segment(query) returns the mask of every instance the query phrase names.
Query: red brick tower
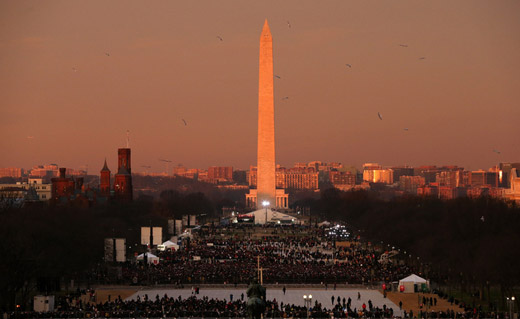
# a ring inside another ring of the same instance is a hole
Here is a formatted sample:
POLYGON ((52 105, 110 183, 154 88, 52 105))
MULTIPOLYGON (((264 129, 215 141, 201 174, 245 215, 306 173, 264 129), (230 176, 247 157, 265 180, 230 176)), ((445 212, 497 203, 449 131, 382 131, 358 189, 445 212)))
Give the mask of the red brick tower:
POLYGON ((114 188, 116 200, 117 199, 124 201, 131 201, 133 197, 133 192, 131 172, 131 155, 130 148, 119 148, 118 151, 118 171, 115 177, 115 183, 114 188))
POLYGON ((60 201, 60 198, 65 197, 70 200, 70 196, 74 193, 75 187, 74 179, 66 177, 66 168, 59 168, 59 177, 51 179, 52 186, 51 187, 51 197, 54 202, 60 201))
POLYGON ((100 172, 100 189, 102 196, 109 197, 110 195, 110 182, 111 172, 107 166, 106 159, 105 160, 104 165, 101 171, 100 172))

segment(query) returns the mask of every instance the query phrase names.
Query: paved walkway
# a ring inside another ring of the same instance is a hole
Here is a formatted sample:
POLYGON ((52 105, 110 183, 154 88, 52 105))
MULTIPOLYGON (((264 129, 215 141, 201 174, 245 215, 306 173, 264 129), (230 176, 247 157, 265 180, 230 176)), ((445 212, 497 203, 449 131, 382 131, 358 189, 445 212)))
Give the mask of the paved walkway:
MULTIPOLYGON (((384 304, 387 308, 392 308, 396 316, 402 315, 402 313, 397 305, 387 298, 384 298, 382 294, 377 290, 359 289, 346 289, 342 288, 334 290, 332 289, 307 288, 309 289, 293 288, 287 289, 285 296, 281 288, 267 288, 267 299, 271 300, 275 299, 280 302, 304 306, 303 295, 307 295, 311 294, 313 298, 313 305, 316 300, 329 310, 332 306, 331 297, 334 296, 334 305, 337 301, 337 297, 348 300, 349 296, 352 300, 352 308, 361 309, 364 302, 368 309, 368 300, 372 300, 374 307, 382 308, 384 304), (361 295, 360 301, 357 299, 358 291, 361 295)), ((165 288, 155 289, 151 289, 142 289, 127 298, 126 300, 135 300, 139 294, 141 301, 146 293, 149 299, 154 300, 157 294, 162 298, 165 294, 169 297, 177 298, 180 296, 184 299, 192 296, 192 289, 175 289, 165 288)), ((234 300, 240 299, 242 293, 247 300, 246 289, 242 288, 206 288, 202 287, 196 297, 199 298, 205 296, 216 299, 223 299, 230 300, 232 294, 234 300)))

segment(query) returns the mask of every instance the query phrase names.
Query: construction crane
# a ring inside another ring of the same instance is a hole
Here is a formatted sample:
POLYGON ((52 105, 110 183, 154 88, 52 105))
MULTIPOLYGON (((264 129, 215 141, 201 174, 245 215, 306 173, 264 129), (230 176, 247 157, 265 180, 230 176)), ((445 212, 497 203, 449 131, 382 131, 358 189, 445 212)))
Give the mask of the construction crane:
POLYGON ((170 160, 160 159, 158 160, 167 163, 165 164, 166 166, 166 175, 169 176, 169 164, 173 162, 170 160))

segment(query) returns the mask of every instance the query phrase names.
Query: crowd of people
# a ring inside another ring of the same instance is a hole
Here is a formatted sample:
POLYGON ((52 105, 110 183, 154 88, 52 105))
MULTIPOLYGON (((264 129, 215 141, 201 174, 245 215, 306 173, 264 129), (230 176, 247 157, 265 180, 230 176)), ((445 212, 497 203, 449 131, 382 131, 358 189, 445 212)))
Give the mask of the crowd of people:
MULTIPOLYGON (((247 308, 247 300, 243 296, 237 300, 215 299, 193 296, 186 299, 157 295, 151 299, 146 295, 141 299, 123 301, 120 296, 114 300, 101 303, 83 303, 81 299, 61 298, 56 301, 56 310, 49 312, 41 312, 29 311, 15 312, 7 314, 10 318, 149 318, 179 318, 183 317, 216 318, 233 318, 248 317, 247 308)), ((346 301, 334 303, 329 309, 316 301, 308 308, 299 305, 279 303, 275 299, 266 301, 266 310, 264 314, 264 318, 331 318, 392 318, 401 317, 393 313, 393 309, 383 306, 383 308, 376 307, 370 304, 359 309, 351 308, 351 303, 346 301)), ((462 309, 457 312, 452 310, 442 311, 427 311, 427 318, 504 318, 503 314, 499 314, 484 312, 480 309, 462 309)), ((404 318, 426 318, 426 311, 413 313, 404 311, 404 318)))
POLYGON ((379 263, 380 252, 365 248, 357 244, 338 246, 332 241, 320 240, 315 237, 290 237, 282 238, 270 237, 259 240, 242 240, 230 239, 220 240, 200 238, 176 251, 169 251, 158 254, 161 259, 159 264, 127 263, 122 270, 124 280, 132 282, 146 282, 158 284, 231 283, 247 283, 252 277, 256 277, 258 266, 262 268, 263 279, 264 283, 287 283, 360 284, 370 282, 395 281, 415 271, 410 266, 397 263, 379 263))

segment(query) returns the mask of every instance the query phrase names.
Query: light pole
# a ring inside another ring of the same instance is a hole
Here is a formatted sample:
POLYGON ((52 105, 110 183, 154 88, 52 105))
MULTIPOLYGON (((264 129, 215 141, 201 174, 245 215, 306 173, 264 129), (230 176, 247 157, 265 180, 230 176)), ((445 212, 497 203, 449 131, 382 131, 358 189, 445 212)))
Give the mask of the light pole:
POLYGON ((269 201, 265 201, 265 199, 262 203, 263 207, 264 205, 265 211, 265 224, 267 224, 267 208, 270 204, 269 201))
POLYGON ((306 310, 307 318, 309 318, 309 312, 312 302, 312 295, 310 294, 308 295, 303 295, 304 303, 306 310))
POLYGON ((514 308, 513 310, 515 299, 515 297, 513 296, 511 297, 507 297, 507 302, 509 309, 509 319, 512 319, 513 312, 514 308))

